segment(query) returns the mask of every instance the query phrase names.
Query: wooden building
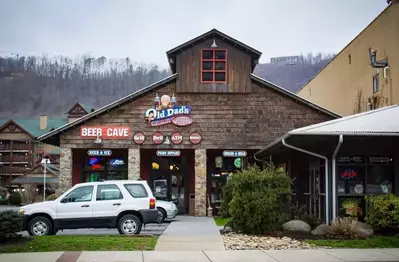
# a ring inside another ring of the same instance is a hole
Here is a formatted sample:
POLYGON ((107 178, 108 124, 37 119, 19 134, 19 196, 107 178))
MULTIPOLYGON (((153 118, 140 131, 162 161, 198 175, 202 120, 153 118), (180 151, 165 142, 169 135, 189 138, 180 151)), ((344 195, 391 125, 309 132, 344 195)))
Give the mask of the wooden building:
POLYGON ((335 114, 252 74, 261 56, 260 52, 228 36, 217 30, 213 29, 167 52, 172 75, 50 132, 38 138, 42 142, 60 146, 61 150, 59 184, 60 189, 64 190, 77 183, 105 179, 146 179, 157 197, 177 201, 180 212, 201 216, 206 215, 208 205, 213 207, 215 212, 221 197, 220 188, 228 176, 248 163, 255 162, 253 154, 265 144, 274 140, 289 130, 339 117, 335 114))
MULTIPOLYGON (((74 120, 94 110, 77 102, 67 112, 67 116, 62 118, 50 118, 46 115, 42 115, 38 118, 32 119, 0 119, 0 186, 5 187, 18 187, 18 183, 12 181, 22 176, 31 170, 43 156, 49 156, 58 163, 60 152, 59 147, 39 142, 37 142, 37 137, 45 134, 74 120)), ((35 184, 40 183, 36 181, 35 184)))

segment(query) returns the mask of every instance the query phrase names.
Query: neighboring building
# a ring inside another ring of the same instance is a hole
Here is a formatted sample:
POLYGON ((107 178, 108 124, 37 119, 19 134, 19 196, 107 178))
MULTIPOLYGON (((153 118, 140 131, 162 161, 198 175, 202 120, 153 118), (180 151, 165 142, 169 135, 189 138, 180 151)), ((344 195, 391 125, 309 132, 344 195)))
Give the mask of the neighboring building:
POLYGON ((323 69, 298 92, 298 95, 341 115, 348 115, 385 106, 399 103, 399 4, 394 0, 385 10, 352 41, 323 69), (376 51, 376 59, 373 58, 373 52, 369 54, 369 49, 376 51))
POLYGON ((288 91, 256 76, 252 73, 261 56, 260 52, 214 29, 167 52, 167 56, 173 75, 131 94, 38 138, 39 141, 61 147, 59 186, 62 192, 78 182, 123 179, 146 179, 154 192, 159 197, 171 200, 177 199, 180 212, 201 216, 206 215, 207 207, 211 206, 216 214, 221 198, 221 187, 228 176, 250 163, 255 163, 253 154, 265 144, 272 141, 284 133, 292 129, 340 117, 288 91))
POLYGON ((57 161, 59 160, 60 149, 55 146, 38 142, 36 138, 48 132, 66 124, 90 112, 90 109, 77 103, 68 111, 66 118, 49 118, 45 115, 40 116, 39 119, 14 119, 0 120, 0 186, 18 186, 18 183, 12 182, 15 179, 23 175, 31 170, 43 156, 48 156, 57 161))
POLYGON ((322 217, 328 222, 338 217, 343 217, 347 216, 353 219, 363 221, 368 211, 365 197, 370 195, 399 194, 399 152, 397 148, 399 141, 399 121, 393 121, 399 114, 399 104, 386 107, 292 130, 268 145, 255 154, 257 158, 266 161, 272 159, 274 164, 286 166, 291 177, 295 178, 293 198, 301 205, 305 205, 310 214, 322 217))

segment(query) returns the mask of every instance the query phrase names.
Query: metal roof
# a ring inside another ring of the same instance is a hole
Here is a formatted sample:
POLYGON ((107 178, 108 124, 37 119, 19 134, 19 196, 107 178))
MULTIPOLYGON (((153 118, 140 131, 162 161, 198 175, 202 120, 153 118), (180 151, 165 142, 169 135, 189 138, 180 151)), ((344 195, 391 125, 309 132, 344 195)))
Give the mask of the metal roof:
POLYGON ((37 138, 40 141, 44 141, 49 138, 55 135, 65 131, 70 128, 86 121, 96 116, 106 112, 110 110, 134 99, 140 96, 145 94, 150 91, 159 87, 169 84, 177 78, 177 73, 167 77, 139 90, 132 93, 105 106, 87 114, 80 118, 74 121, 61 126, 45 134, 44 134, 37 138))
POLYGON ((329 121, 292 130, 287 134, 291 135, 365 135, 381 135, 386 134, 395 135, 399 135, 399 121, 395 121, 399 114, 399 105, 393 105, 357 114, 344 117, 329 121))

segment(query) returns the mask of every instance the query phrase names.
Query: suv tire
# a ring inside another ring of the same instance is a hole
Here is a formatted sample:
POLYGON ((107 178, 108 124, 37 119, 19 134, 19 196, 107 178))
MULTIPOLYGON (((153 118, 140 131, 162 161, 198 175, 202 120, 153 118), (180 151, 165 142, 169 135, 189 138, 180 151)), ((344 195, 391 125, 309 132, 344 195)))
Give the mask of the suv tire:
POLYGON ((127 214, 127 215, 122 216, 118 221, 117 227, 120 234, 125 235, 132 235, 139 234, 141 230, 142 226, 142 224, 140 220, 137 216, 131 214, 127 214))
POLYGON ((34 236, 38 236, 53 235, 53 225, 51 221, 46 217, 42 216, 38 216, 31 219, 28 225, 28 231, 29 235, 34 236))

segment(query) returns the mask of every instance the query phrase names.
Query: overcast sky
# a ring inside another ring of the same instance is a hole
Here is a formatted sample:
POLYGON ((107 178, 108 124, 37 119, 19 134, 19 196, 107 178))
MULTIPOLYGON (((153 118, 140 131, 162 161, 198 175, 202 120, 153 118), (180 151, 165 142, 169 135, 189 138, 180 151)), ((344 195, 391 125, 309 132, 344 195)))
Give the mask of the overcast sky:
POLYGON ((0 0, 0 56, 6 52, 24 55, 36 55, 44 53, 51 55, 65 55, 74 57, 80 54, 89 53, 96 57, 102 56, 118 58, 130 57, 139 62, 160 64, 163 68, 167 66, 166 51, 211 29, 215 28, 262 52, 261 62, 268 62, 270 57, 296 55, 309 52, 338 52, 377 16, 387 5, 385 0, 151 0, 24 0, 0 0))

